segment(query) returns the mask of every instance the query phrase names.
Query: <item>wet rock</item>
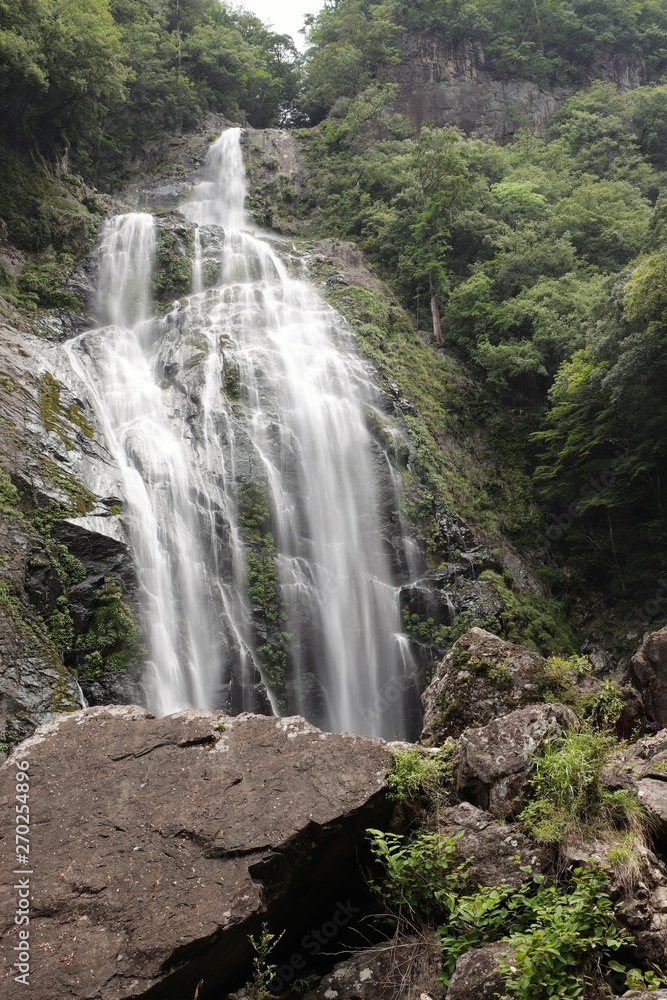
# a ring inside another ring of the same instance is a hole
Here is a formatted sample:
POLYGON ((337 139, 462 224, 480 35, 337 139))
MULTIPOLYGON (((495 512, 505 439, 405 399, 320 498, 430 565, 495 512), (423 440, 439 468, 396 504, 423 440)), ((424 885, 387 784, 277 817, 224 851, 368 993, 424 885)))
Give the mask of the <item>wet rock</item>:
POLYGON ((328 287, 334 288, 352 286, 364 288, 384 293, 385 287, 381 281, 374 277, 366 267, 361 253, 355 243, 333 238, 327 238, 316 243, 311 251, 307 253, 305 259, 311 273, 315 279, 323 280, 328 287))
POLYGON ((431 683, 422 696, 424 712, 423 742, 438 743, 450 736, 456 736, 472 725, 483 725, 523 705, 535 700, 538 669, 545 659, 537 653, 504 640, 480 628, 473 628, 458 640, 439 666, 431 683))
POLYGON ((646 717, 660 728, 667 726, 667 628, 648 634, 637 653, 632 657, 630 665, 630 674, 632 682, 641 694, 646 717))
POLYGON ((536 752, 545 741, 571 728, 579 729, 579 721, 572 710, 560 704, 544 704, 521 709, 493 721, 483 729, 466 729, 459 741, 459 760, 457 776, 457 792, 461 797, 498 817, 509 818, 516 816, 528 802, 528 781, 534 772, 536 752))
POLYGON ((325 976, 316 989, 306 995, 305 1000, 392 1000, 400 996, 402 1000, 421 1000, 425 997, 435 1000, 443 995, 442 987, 435 982, 441 967, 441 946, 433 934, 423 936, 401 937, 355 954, 348 959, 336 965, 331 974, 325 976))
MULTIPOLYGON (((104 526, 117 519, 109 516, 120 494, 120 476, 90 409, 83 400, 86 393, 73 374, 68 357, 61 347, 36 337, 25 319, 6 303, 0 323, 0 453, 2 460, 4 504, 0 519, 0 543, 4 557, 0 578, 6 594, 0 609, 0 737, 10 743, 27 735, 50 711, 78 709, 83 704, 81 688, 51 640, 46 626, 64 589, 62 558, 73 555, 59 548, 72 540, 58 533, 67 515, 89 510, 87 535, 104 534, 104 526)), ((114 572, 122 562, 126 570, 132 563, 126 546, 123 555, 115 557, 114 572)), ((91 578, 89 585, 89 609, 94 608, 97 595, 91 578)), ((98 563, 94 576, 97 581, 102 571, 98 563)), ((86 555, 81 556, 84 573, 86 555)))
MULTIPOLYGON (((231 719, 215 712, 191 711, 160 719, 132 706, 95 708, 56 717, 42 726, 0 769, 0 797, 3 829, 14 814, 16 761, 29 761, 32 826, 31 848, 40 865, 31 881, 31 946, 39 957, 31 969, 31 991, 42 1000, 192 997, 203 977, 202 1000, 239 987, 248 977, 252 956, 247 937, 265 921, 275 930, 304 922, 304 933, 324 907, 329 915, 359 884, 359 857, 367 827, 386 824, 391 812, 385 785, 390 753, 382 740, 323 733, 299 719, 243 715, 231 719)), ((1 926, 14 927, 15 893, 7 879, 0 893, 1 926)), ((14 868, 14 844, 5 837, 0 846, 4 871, 14 868)), ((18 998, 22 987, 7 995, 18 998)))
POLYGON ((447 1000, 491 1000, 504 993, 505 979, 497 963, 511 961, 511 950, 507 942, 497 942, 469 952, 459 958, 446 995, 447 1000))
POLYGON ((492 815, 466 802, 441 810, 439 817, 441 831, 449 836, 461 835, 456 839, 460 855, 471 859, 470 878, 475 885, 493 886, 503 883, 519 888, 529 876, 524 869, 530 868, 534 874, 546 872, 550 865, 551 859, 548 852, 534 843, 517 829, 499 821, 492 815))
POLYGON ((69 276, 66 288, 79 296, 82 301, 89 315, 94 314, 97 305, 98 291, 99 261, 98 252, 95 251, 83 258, 69 276))

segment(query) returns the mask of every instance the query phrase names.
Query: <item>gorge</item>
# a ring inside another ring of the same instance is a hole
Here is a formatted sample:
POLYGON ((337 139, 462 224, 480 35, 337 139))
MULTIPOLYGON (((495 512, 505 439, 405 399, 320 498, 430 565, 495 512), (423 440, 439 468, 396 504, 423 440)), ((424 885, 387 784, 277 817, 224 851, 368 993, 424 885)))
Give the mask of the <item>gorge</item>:
POLYGON ((667 529, 664 483, 667 441, 667 0, 334 0, 307 21, 306 50, 226 0, 0 0, 0 944, 3 997, 48 1000, 603 1000, 667 995, 667 529))

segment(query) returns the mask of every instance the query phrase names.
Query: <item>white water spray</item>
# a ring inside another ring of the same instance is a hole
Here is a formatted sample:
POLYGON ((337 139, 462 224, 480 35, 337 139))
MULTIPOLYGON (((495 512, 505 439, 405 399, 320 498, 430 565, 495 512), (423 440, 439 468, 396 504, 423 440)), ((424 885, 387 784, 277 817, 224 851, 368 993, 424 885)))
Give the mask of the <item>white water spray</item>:
POLYGON ((193 260, 193 296, 161 321, 148 319, 155 241, 153 217, 141 214, 117 217, 107 225, 100 253, 100 319, 109 325, 78 337, 69 348, 72 364, 87 382, 125 480, 127 515, 142 590, 151 655, 147 692, 148 705, 161 715, 188 706, 299 712, 326 728, 395 737, 406 733, 405 701, 414 684, 409 646, 401 633, 399 601, 381 528, 393 487, 383 455, 374 446, 365 422, 368 410, 378 406, 375 389, 356 353, 349 329, 309 283, 294 279, 269 243, 246 232, 244 171, 240 129, 230 129, 211 147, 205 176, 182 211, 196 227, 193 260))

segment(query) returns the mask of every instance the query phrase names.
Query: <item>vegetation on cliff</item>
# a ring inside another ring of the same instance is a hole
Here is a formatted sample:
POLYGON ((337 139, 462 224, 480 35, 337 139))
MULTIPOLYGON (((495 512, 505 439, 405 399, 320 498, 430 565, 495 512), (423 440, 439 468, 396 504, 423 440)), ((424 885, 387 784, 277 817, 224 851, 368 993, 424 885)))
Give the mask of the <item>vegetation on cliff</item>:
POLYGON ((649 76, 658 77, 667 67, 667 5, 663 2, 612 0, 482 0, 340 0, 326 5, 311 21, 309 58, 305 72, 303 105, 313 120, 321 120, 340 97, 353 97, 403 58, 402 35, 406 31, 435 37, 455 48, 462 43, 480 46, 484 53, 484 66, 496 76, 505 79, 531 79, 545 85, 580 85, 596 73, 598 67, 616 56, 639 58, 649 76))
MULTIPOLYGON (((419 328, 432 327, 434 337, 474 374, 477 390, 475 421, 497 445, 506 484, 506 503, 496 507, 501 529, 517 543, 540 553, 550 580, 558 586, 558 566, 567 563, 583 586, 601 588, 620 602, 632 598, 639 607, 656 593, 666 543, 660 471, 664 462, 664 198, 665 172, 657 138, 667 121, 667 89, 662 84, 621 94, 612 84, 597 83, 566 101, 543 138, 526 130, 508 147, 471 139, 452 128, 423 127, 415 140, 408 122, 391 112, 392 85, 372 84, 359 96, 340 100, 325 122, 301 134, 314 180, 302 200, 302 211, 314 212, 319 231, 355 241, 393 287, 419 328)), ((416 378, 393 375, 410 394, 416 378)), ((664 608, 651 605, 649 619, 664 619, 664 608)), ((382 355, 389 332, 373 346, 382 355)), ((442 391, 455 385, 443 373, 442 391)), ((392 353, 382 364, 397 369, 392 353)), ((442 463, 428 459, 432 474, 442 463)), ((339 292, 343 311, 348 292, 339 292)), ((416 350, 425 359, 428 347, 416 350)))

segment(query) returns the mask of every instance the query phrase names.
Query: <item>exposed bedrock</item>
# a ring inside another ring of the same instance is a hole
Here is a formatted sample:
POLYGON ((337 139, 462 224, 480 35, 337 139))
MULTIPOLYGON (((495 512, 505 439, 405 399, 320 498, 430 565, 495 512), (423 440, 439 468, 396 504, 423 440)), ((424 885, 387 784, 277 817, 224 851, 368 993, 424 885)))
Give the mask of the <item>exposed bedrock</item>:
MULTIPOLYGON (((572 88, 543 85, 532 80, 500 78, 496 76, 483 46, 478 42, 463 40, 456 44, 435 35, 408 32, 400 38, 401 61, 386 71, 387 77, 399 84, 396 106, 418 126, 428 122, 437 126, 454 125, 473 136, 507 143, 523 127, 544 131, 564 100, 574 92, 572 88)), ((610 81, 625 91, 647 83, 646 68, 640 55, 609 51, 589 68, 589 79, 610 81)))

